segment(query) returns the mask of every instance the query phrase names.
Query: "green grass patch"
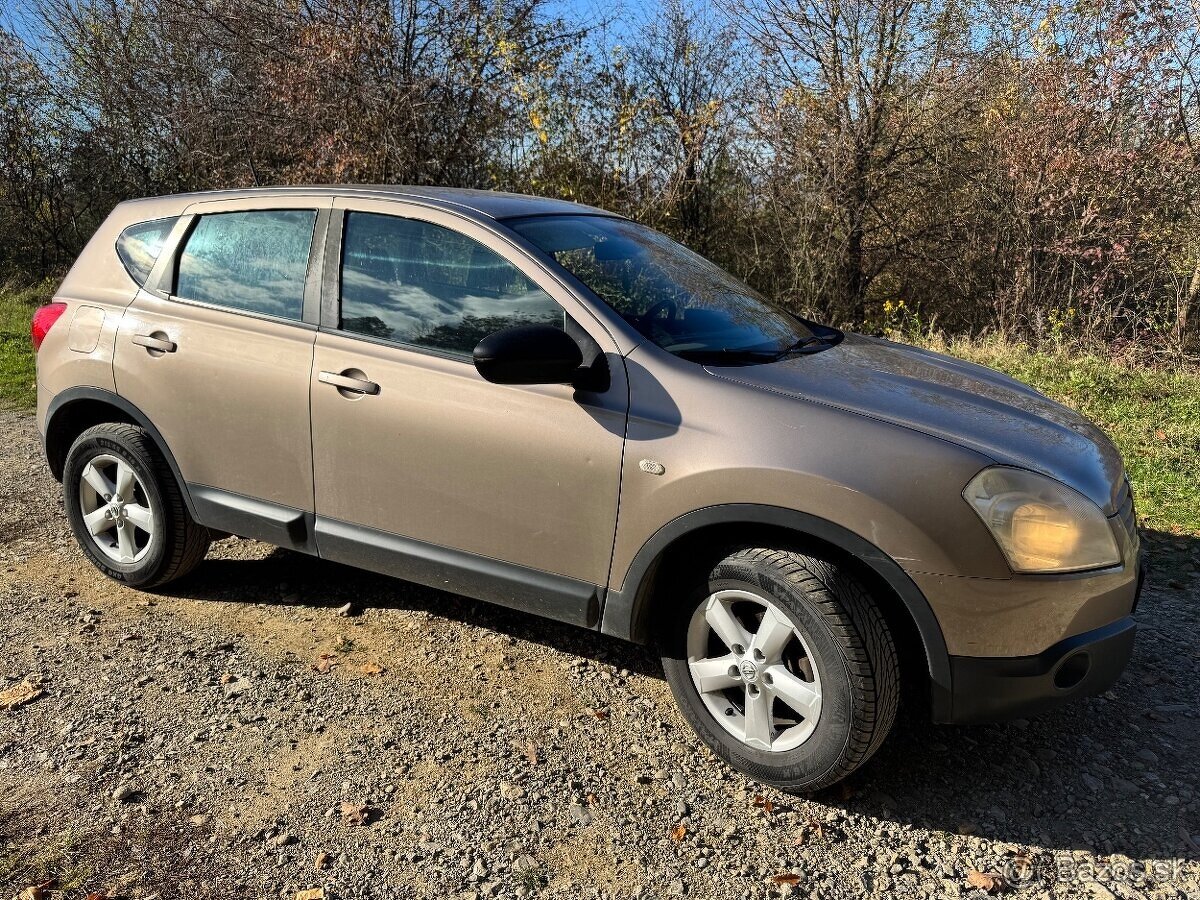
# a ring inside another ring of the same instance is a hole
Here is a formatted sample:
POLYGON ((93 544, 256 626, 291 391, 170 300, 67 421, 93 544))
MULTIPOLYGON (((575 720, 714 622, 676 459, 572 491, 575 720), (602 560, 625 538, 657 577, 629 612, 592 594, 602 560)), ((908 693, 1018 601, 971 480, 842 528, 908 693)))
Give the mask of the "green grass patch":
POLYGON ((35 359, 30 339, 30 321, 35 309, 49 301, 55 286, 54 281, 46 281, 29 286, 0 285, 0 409, 32 409, 36 404, 36 382, 35 359))
POLYGON ((1200 535, 1200 370, 1182 367, 1150 367, 1093 354, 1078 354, 1053 350, 1034 350, 1022 345, 999 342, 931 342, 931 348, 1001 370, 1075 409, 1102 428, 1121 450, 1134 489, 1139 519, 1147 527, 1177 534, 1200 535))

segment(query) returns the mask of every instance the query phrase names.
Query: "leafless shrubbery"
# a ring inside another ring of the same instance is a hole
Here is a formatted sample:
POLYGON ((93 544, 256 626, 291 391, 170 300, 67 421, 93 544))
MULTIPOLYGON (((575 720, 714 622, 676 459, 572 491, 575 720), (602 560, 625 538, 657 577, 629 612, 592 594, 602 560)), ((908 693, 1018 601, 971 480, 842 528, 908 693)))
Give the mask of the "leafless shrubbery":
POLYGON ((665 229, 799 311, 866 328, 997 330, 1034 339, 1083 340, 1177 353, 1200 344, 1200 13, 1192 0, 1146 5, 1130 0, 1093 0, 1067 7, 1022 0, 725 0, 720 8, 675 0, 615 21, 566 21, 542 0, 33 0, 0 37, 0 275, 50 272, 65 265, 112 203, 126 196, 228 185, 349 181, 428 183, 525 190, 603 205, 665 229))

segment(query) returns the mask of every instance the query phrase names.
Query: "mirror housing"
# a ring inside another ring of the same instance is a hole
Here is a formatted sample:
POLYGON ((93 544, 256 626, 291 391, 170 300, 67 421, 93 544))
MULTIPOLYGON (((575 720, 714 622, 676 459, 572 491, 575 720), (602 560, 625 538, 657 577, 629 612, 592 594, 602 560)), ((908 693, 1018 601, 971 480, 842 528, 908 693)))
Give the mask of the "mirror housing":
POLYGON ((582 353, 577 343, 563 330, 550 325, 536 324, 510 327, 491 334, 482 339, 473 351, 473 359, 476 369, 485 380, 498 384, 543 384, 572 383, 582 363, 582 353))

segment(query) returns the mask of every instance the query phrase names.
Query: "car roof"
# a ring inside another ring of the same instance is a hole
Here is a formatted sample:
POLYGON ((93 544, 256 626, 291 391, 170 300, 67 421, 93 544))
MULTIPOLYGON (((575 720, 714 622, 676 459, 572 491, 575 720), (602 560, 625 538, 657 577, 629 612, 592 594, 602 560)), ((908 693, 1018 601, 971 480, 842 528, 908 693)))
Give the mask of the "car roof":
POLYGON ((161 208, 167 205, 179 204, 179 210, 194 202, 245 199, 292 195, 358 197, 380 199, 415 200, 438 206, 468 211, 477 215, 497 220, 529 215, 576 214, 616 216, 608 211, 564 200, 495 191, 442 187, 424 187, 397 185, 313 185, 300 186, 227 189, 171 195, 131 201, 126 203, 161 208))

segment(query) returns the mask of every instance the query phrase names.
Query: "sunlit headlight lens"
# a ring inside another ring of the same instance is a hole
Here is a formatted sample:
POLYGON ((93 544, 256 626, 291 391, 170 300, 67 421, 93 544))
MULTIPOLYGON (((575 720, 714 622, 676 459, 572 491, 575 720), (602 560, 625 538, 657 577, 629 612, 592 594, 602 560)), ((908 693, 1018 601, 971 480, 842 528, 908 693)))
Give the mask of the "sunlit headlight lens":
POLYGON ((1120 553, 1107 519, 1095 504, 1074 490, 1052 479, 1025 470, 1007 467, 994 467, 981 471, 968 485, 963 494, 992 533, 1015 572, 1067 572, 1117 565, 1120 561, 1120 553))

